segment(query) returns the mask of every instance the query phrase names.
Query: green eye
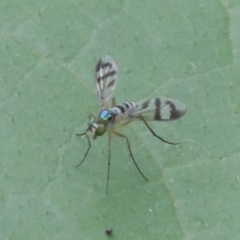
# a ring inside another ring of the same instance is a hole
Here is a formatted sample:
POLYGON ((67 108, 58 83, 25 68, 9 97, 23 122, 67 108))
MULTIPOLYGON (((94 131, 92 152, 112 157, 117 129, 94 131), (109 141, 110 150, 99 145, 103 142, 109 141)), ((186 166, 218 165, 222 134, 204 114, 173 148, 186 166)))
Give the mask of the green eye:
POLYGON ((100 136, 104 134, 106 130, 106 128, 103 124, 99 124, 99 125, 96 130, 95 133, 96 138, 98 136, 100 136))

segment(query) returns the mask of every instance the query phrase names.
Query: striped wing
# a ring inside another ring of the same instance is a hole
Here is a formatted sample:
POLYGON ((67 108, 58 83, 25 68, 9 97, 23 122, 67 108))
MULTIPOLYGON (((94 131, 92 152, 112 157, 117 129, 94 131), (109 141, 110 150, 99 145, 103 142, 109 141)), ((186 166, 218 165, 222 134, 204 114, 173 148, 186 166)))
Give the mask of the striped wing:
POLYGON ((166 121, 173 120, 177 119, 181 117, 185 114, 187 109, 185 104, 177 100, 169 98, 161 97, 159 98, 154 98, 146 101, 140 104, 139 103, 139 108, 132 112, 131 116, 137 117, 141 115, 146 120, 166 121))
POLYGON ((170 98, 160 97, 158 98, 153 98, 144 102, 139 104, 132 102, 126 102, 111 109, 113 110, 113 111, 116 115, 116 121, 127 120, 141 120, 141 116, 142 117, 147 121, 153 121, 151 120, 160 121, 165 121, 174 120, 179 118, 185 114, 187 109, 186 108, 185 104, 177 100, 172 99, 170 98))
POLYGON ((112 94, 116 87, 117 81, 117 70, 118 72, 117 66, 115 62, 110 56, 107 55, 101 58, 100 58, 96 66, 95 71, 95 77, 96 87, 99 99, 99 104, 101 108, 101 109, 110 107, 110 106, 109 102, 112 96, 112 94))

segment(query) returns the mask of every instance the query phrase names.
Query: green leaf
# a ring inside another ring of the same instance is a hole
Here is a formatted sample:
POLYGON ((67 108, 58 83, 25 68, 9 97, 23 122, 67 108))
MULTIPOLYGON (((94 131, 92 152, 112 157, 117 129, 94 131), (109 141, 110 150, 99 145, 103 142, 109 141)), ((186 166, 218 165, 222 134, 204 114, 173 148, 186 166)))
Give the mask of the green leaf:
POLYGON ((0 157, 1 180, 0 223, 0 239, 109 239, 178 239, 239 239, 240 183, 239 145, 240 111, 239 95, 240 91, 240 13, 240 2, 235 0, 201 1, 100 1, 10 1, 2 0, 0 4, 0 62, 0 157), (98 98, 95 92, 93 74, 97 59, 108 53, 116 60, 119 70, 119 80, 115 95, 117 103, 161 96, 176 98, 187 104, 188 112, 181 120, 167 123, 150 123, 151 127, 162 137, 168 141, 181 142, 178 146, 167 145, 154 138, 141 122, 131 124, 120 131, 129 138, 134 156, 140 168, 150 181, 145 181, 134 166, 124 141, 114 137, 112 141, 111 169, 109 184, 109 194, 105 195, 108 159, 107 134, 92 142, 92 147, 85 161, 78 169, 74 167, 81 161, 88 146, 87 140, 74 134, 86 131, 89 113, 98 114, 98 98), (113 227, 113 236, 106 236, 105 229, 113 227))

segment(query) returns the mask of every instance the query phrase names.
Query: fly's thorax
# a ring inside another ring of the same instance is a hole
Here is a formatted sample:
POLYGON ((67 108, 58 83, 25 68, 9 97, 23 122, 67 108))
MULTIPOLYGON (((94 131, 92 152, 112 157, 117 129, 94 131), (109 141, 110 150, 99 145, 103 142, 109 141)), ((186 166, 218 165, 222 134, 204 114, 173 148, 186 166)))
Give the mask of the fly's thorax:
POLYGON ((115 113, 110 109, 106 109, 102 110, 99 114, 98 119, 98 121, 106 124, 110 122, 113 122, 115 118, 115 113))

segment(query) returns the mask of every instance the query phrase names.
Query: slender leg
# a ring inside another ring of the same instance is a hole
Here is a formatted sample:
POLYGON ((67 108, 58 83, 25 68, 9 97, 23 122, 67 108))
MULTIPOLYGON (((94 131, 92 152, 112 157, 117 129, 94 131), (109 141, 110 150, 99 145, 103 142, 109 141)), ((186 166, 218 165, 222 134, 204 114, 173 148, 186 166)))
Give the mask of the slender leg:
POLYGON ((139 172, 142 176, 144 179, 148 181, 148 180, 144 175, 138 166, 134 158, 131 150, 130 143, 127 137, 124 135, 118 132, 115 132, 113 133, 119 137, 124 138, 126 140, 129 152, 132 159, 135 165, 139 172))
POLYGON ((89 130, 89 128, 87 128, 87 130, 83 133, 78 134, 80 133, 76 133, 76 136, 82 136, 86 134, 89 130))
POLYGON ((162 141, 169 144, 173 145, 177 145, 180 143, 173 143, 165 140, 156 134, 145 120, 144 118, 140 116, 140 118, 144 123, 146 126, 150 131, 153 135, 154 136, 161 140, 162 141))
POLYGON ((106 191, 106 195, 108 192, 108 185, 110 173, 110 168, 111 154, 111 133, 109 133, 108 136, 108 169, 107 176, 106 191))
POLYGON ((88 148, 85 154, 83 159, 82 160, 76 167, 76 168, 80 166, 83 162, 87 156, 89 151, 91 147, 91 143, 88 135, 86 132, 82 134, 75 134, 78 136, 86 135, 88 142, 88 148))
MULTIPOLYGON (((91 132, 91 127, 88 127, 86 131, 84 133, 78 134, 78 133, 75 135, 80 136, 86 135, 88 142, 88 148, 85 154, 83 159, 82 160, 76 167, 76 168, 80 166, 83 162, 87 156, 89 151, 91 147, 91 143, 89 137, 87 133, 90 129, 91 132)), ((89 116, 89 123, 92 117, 95 121, 96 117, 94 114, 90 113, 89 116)))

